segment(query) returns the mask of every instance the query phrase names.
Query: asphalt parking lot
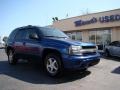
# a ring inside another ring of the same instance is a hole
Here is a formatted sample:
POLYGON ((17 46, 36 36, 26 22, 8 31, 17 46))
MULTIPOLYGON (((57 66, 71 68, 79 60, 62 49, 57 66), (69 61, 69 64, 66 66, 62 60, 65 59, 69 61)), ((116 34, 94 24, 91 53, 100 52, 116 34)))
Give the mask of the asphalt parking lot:
POLYGON ((78 72, 70 72, 66 73, 63 77, 59 78, 52 78, 46 75, 43 71, 39 66, 40 65, 30 64, 29 64, 25 62, 21 62, 19 63, 15 66, 10 66, 7 61, 7 57, 2 49, 1 51, 0 49, 0 90, 120 90, 120 59, 118 58, 111 58, 107 59, 101 58, 101 62, 97 65, 88 69, 88 71, 81 73, 77 71, 78 72))

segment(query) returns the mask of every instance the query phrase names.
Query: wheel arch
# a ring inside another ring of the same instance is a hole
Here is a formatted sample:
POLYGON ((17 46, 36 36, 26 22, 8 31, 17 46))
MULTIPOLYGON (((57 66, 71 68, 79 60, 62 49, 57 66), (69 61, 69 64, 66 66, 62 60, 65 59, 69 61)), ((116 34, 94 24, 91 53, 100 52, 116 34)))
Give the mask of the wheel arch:
POLYGON ((62 63, 63 63, 62 56, 61 52, 55 49, 54 49, 47 48, 43 50, 42 55, 42 61, 44 64, 44 60, 46 56, 46 55, 51 54, 49 53, 55 54, 59 56, 62 63))

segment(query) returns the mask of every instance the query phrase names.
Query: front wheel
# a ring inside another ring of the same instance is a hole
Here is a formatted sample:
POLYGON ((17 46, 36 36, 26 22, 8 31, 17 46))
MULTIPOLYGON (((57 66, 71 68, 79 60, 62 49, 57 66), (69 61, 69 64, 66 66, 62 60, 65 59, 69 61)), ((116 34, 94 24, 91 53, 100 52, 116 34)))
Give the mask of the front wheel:
POLYGON ((62 64, 60 58, 60 56, 55 54, 48 54, 45 59, 45 67, 46 71, 49 75, 53 77, 58 76, 60 76, 62 74, 63 70, 62 64))
POLYGON ((14 65, 17 63, 17 59, 16 59, 13 51, 11 50, 9 50, 8 55, 8 60, 9 64, 14 65))

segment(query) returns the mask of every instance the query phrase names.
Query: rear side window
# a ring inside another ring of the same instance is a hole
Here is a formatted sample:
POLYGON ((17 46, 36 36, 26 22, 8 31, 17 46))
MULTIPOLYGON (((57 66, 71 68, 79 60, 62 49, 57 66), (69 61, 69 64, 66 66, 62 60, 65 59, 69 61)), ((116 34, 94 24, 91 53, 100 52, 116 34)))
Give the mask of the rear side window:
POLYGON ((26 30, 19 30, 16 35, 15 38, 17 40, 25 39, 26 35, 26 30))

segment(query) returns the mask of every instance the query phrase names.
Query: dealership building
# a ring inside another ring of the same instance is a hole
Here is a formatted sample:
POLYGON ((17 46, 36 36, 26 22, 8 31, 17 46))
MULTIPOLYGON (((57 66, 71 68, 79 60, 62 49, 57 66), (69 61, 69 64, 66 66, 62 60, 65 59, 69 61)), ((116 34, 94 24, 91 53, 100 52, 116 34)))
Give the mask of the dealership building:
POLYGON ((85 42, 91 42, 97 44, 99 47, 100 45, 99 49, 103 49, 103 46, 106 44, 111 43, 109 42, 120 40, 120 9, 116 9, 114 10, 106 11, 102 12, 89 14, 73 17, 65 19, 59 20, 53 22, 53 26, 52 24, 51 26, 59 29, 63 31, 70 37, 75 40, 79 40, 85 42))

